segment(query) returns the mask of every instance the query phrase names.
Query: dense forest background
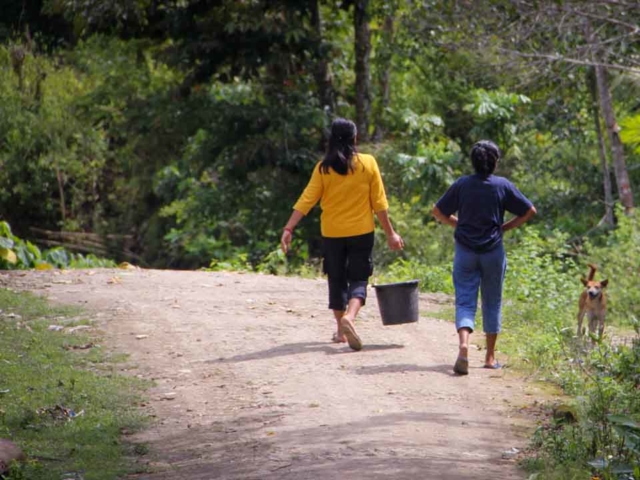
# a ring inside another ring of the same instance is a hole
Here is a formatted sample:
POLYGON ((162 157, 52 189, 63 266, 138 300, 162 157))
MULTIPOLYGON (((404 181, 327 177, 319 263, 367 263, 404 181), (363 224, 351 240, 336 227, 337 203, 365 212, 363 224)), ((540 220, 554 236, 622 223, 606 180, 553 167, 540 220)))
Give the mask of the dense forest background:
MULTIPOLYGON (((506 153, 500 173, 512 178, 531 197, 541 213, 536 221, 540 232, 562 231, 578 239, 599 225, 613 225, 612 203, 619 202, 630 211, 639 182, 640 106, 638 63, 638 6, 635 2, 415 1, 282 1, 3 0, 0 21, 0 214, 20 237, 38 239, 37 229, 125 236, 127 245, 109 244, 111 256, 130 256, 147 266, 193 268, 243 257, 255 267, 277 246, 280 230, 314 163, 322 156, 326 128, 336 115, 355 119, 360 129, 360 150, 374 153, 382 163, 389 193, 397 202, 395 213, 418 221, 411 229, 434 224, 426 212, 455 176, 469 171, 467 151, 480 138, 494 139, 506 153)), ((317 214, 298 232, 313 254, 319 232, 317 214)), ((422 253, 418 244, 404 256, 422 253)))
MULTIPOLYGON (((317 208, 296 230, 293 253, 287 259, 277 250, 281 230, 314 165, 322 155, 329 124, 337 115, 357 121, 360 150, 378 158, 391 202, 391 218, 408 246, 401 254, 385 251, 383 240, 376 251, 376 280, 419 278, 423 290, 451 292, 452 232, 430 217, 431 206, 457 176, 471 172, 467 152, 478 139, 494 139, 505 153, 498 173, 512 179, 534 203, 539 213, 528 227, 506 235, 509 266, 506 289, 504 349, 540 378, 554 381, 579 398, 580 421, 564 427, 549 426, 537 431, 536 445, 544 455, 531 467, 553 478, 584 478, 588 471, 606 478, 640 478, 640 344, 597 340, 598 349, 587 349, 575 339, 576 305, 587 263, 597 263, 600 275, 609 277, 609 323, 632 332, 640 317, 640 230, 634 209, 640 185, 640 4, 633 0, 577 1, 465 0, 0 0, 0 220, 0 266, 36 266, 41 247, 63 246, 68 249, 161 268, 233 268, 275 273, 317 273, 319 213, 317 208)), ((58 249, 49 262, 65 264, 58 249)))

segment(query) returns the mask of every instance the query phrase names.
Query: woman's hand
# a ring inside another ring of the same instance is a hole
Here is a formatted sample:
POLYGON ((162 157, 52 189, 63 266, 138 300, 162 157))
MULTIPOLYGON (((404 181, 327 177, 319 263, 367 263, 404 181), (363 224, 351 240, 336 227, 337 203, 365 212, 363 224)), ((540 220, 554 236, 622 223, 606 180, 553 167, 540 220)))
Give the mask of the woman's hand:
POLYGON ((282 250, 286 255, 289 250, 291 245, 293 235, 291 230, 287 229, 284 229, 281 238, 281 248, 282 250))
POLYGON ((404 242, 401 236, 394 231, 391 234, 387 235, 387 241, 388 247, 392 250, 402 250, 404 247, 404 242))
POLYGON ((388 247, 392 250, 402 250, 404 247, 404 242, 402 238, 396 233, 391 224, 387 210, 382 210, 375 213, 386 235, 388 247))
POLYGON ((443 214, 437 206, 434 206, 432 210, 433 216, 441 223, 451 226, 456 229, 458 220, 456 216, 452 215, 447 216, 443 214))
POLYGON ((533 205, 524 215, 512 218, 512 219, 502 225, 502 231, 505 232, 519 227, 523 224, 530 220, 537 212, 536 208, 533 205))
POLYGON ((290 217, 283 230, 281 237, 281 249, 286 255, 290 249, 293 235, 293 231, 300 220, 304 217, 303 213, 294 209, 290 217))

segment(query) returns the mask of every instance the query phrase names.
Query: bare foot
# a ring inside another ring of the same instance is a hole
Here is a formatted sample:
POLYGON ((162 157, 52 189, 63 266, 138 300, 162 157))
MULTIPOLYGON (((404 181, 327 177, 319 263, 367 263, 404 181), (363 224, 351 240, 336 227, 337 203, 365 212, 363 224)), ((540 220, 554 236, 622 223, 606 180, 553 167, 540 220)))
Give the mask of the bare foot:
POLYGON ((460 358, 467 359, 468 357, 468 345, 466 344, 461 344, 459 347, 459 352, 458 357, 460 358))

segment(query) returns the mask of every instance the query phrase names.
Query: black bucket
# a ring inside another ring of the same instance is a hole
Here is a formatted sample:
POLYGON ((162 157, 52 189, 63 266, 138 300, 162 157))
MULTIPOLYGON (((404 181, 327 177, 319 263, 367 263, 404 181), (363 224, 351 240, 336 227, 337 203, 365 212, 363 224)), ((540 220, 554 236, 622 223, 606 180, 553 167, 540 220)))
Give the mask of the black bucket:
POLYGON ((378 285, 374 285, 383 325, 396 325, 417 322, 419 317, 419 298, 418 279, 404 282, 378 285))

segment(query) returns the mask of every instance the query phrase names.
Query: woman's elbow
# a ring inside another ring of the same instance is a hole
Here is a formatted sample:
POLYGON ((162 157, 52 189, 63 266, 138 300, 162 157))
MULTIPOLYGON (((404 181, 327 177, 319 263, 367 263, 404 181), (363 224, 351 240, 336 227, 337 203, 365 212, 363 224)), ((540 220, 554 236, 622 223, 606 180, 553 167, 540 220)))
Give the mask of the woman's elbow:
POLYGON ((529 210, 523 215, 524 221, 528 221, 537 214, 537 210, 536 209, 534 206, 531 206, 529 210))

